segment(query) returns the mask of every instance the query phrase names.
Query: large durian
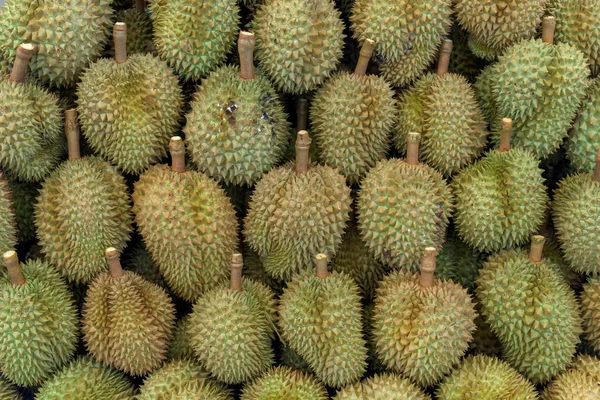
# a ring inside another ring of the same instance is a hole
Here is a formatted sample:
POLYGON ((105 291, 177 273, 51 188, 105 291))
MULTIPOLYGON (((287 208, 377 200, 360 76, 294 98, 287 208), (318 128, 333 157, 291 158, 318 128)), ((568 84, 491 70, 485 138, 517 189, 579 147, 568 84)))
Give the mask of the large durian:
POLYGON ((0 170, 0 252, 3 253, 10 250, 14 250, 17 243, 17 234, 16 221, 12 199, 13 197, 7 180, 2 172, 0 170))
POLYGON ((592 400, 600 398, 600 361, 597 357, 585 355, 579 355, 573 362, 568 370, 559 376, 547 386, 541 396, 542 400, 592 400))
POLYGON ((392 159, 380 161, 366 176, 361 185, 357 209, 358 215, 358 226, 362 237, 368 248, 377 259, 393 268, 403 268, 409 270, 417 270, 425 247, 432 245, 440 247, 444 241, 449 217, 452 211, 453 196, 446 182, 440 173, 418 161, 420 134, 411 132, 408 137, 407 155, 406 159, 392 159))
POLYGON ((317 379, 310 375, 299 372, 285 366, 281 366, 273 368, 244 388, 241 396, 241 400, 267 400, 271 399, 276 400, 282 399, 289 400, 327 400, 328 398, 325 388, 317 379))
POLYGON ((135 219, 146 246, 157 265, 169 287, 176 295, 188 301, 193 301, 202 293, 225 282, 228 276, 230 255, 237 247, 237 233, 238 225, 235 213, 230 201, 216 182, 200 172, 186 170, 185 159, 185 146, 180 137, 173 137, 170 144, 172 163, 171 169, 166 165, 156 165, 140 176, 139 181, 135 183, 133 196, 135 219))
POLYGON ((342 273, 334 272, 330 274, 327 269, 327 256, 319 253, 316 257, 316 274, 309 270, 295 275, 288 284, 280 298, 279 317, 280 334, 283 341, 306 360, 318 378, 327 386, 338 387, 357 381, 365 373, 367 353, 366 344, 362 334, 361 307, 358 287, 350 277, 342 273))
POLYGON ((0 281, 0 370, 5 377, 20 386, 32 386, 40 384, 47 379, 73 356, 77 345, 79 334, 78 314, 71 294, 59 273, 46 263, 39 261, 30 261, 20 266, 16 253, 12 250, 4 253, 3 258, 9 274, 2 274, 0 281))
POLYGON ((580 295, 583 324, 584 336, 588 343, 596 352, 600 353, 600 277, 590 277, 587 283, 583 286, 583 290, 580 295))
POLYGON ((408 380, 399 375, 391 373, 386 373, 373 376, 363 381, 348 385, 337 392, 333 400, 430 400, 431 398, 408 380))
POLYGON ((121 250, 125 247, 132 230, 131 202, 128 193, 128 189, 124 179, 113 166, 101 158, 93 156, 81 158, 79 145, 80 137, 76 110, 66 110, 65 115, 65 129, 69 150, 69 160, 58 166, 43 183, 35 209, 34 219, 40 246, 47 261, 54 266, 71 282, 89 284, 99 273, 108 270, 104 253, 107 246, 114 246, 121 250))
POLYGON ((264 260, 264 265, 266 272, 278 279, 289 280, 293 273, 303 270, 313 270, 314 254, 323 251, 332 256, 336 253, 349 215, 351 199, 350 190, 346 185, 344 176, 329 166, 309 165, 308 156, 311 141, 306 131, 300 131, 297 136, 296 147, 296 164, 289 163, 268 173, 257 184, 249 205, 249 210, 244 222, 244 233, 246 241, 264 260))
POLYGON ((261 74, 255 74, 253 63, 254 34, 242 31, 239 36, 238 47, 241 67, 225 66, 213 72, 208 78, 203 80, 191 103, 191 111, 186 117, 187 121, 184 131, 192 159, 199 168, 210 176, 227 184, 252 185, 281 160, 290 138, 290 128, 285 111, 277 93, 268 80, 261 74))
POLYGON ((110 247, 105 251, 110 270, 97 276, 88 288, 82 314, 82 320, 84 339, 88 352, 98 361, 136 376, 144 375, 158 368, 166 358, 168 347, 175 321, 175 309, 171 299, 163 289, 130 271, 124 271, 121 266, 117 249, 110 247))
POLYGON ((138 54, 128 55, 126 47, 127 25, 118 21, 114 26, 113 35, 115 46, 115 59, 104 58, 91 65, 82 75, 77 88, 77 102, 83 134, 94 151, 111 162, 126 173, 139 174, 165 156, 169 139, 178 127, 183 99, 178 80, 166 63, 150 54, 138 54))
POLYGON ((596 79, 589 87, 587 96, 582 105, 574 122, 567 141, 567 157, 575 169, 582 172, 593 172, 595 167, 595 157, 598 150, 598 143, 600 143, 600 79, 596 79))
MULTIPOLYGON (((35 239, 36 235, 34 221, 34 212, 35 206, 41 185, 38 183, 24 182, 14 179, 8 179, 8 187, 10 190, 17 230, 17 238, 20 243, 26 243, 35 239)), ((8 219, 8 211, 0 211, 1 215, 8 219)), ((7 251, 7 248, 0 248, 0 251, 7 251)), ((10 228, 6 225, 2 228, 5 229, 10 228)), ((4 222, 4 224, 8 224, 10 222, 4 222)), ((0 176, 0 182, 3 180, 0 176)), ((1 182, 0 187, 3 187, 1 182)), ((0 204, 0 209, 3 207, 0 204)), ((0 189, 1 194, 2 189, 0 189)))

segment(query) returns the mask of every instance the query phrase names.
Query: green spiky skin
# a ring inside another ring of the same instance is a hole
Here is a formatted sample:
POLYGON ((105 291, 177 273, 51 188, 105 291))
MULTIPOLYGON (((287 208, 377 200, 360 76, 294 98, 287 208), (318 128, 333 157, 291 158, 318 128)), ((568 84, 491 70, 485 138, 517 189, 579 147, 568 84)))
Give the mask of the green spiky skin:
POLYGON ((261 377, 244 388, 241 398, 241 400, 278 400, 282 399, 291 400, 327 400, 328 398, 325 388, 320 382, 311 375, 305 374, 284 366, 272 368, 261 377))
POLYGON ((167 284, 163 278, 158 267, 151 257, 142 240, 139 242, 132 246, 128 246, 123 256, 123 268, 135 272, 143 278, 148 281, 164 288, 167 288, 167 284))
POLYGON ((167 165, 152 166, 135 184, 133 196, 135 220, 147 248, 169 287, 177 296, 191 302, 204 292, 225 282, 229 276, 230 255, 237 249, 237 233, 238 225, 235 213, 230 201, 217 183, 200 172, 190 171, 183 173, 172 172, 167 165))
POLYGON ((47 179, 42 186, 35 209, 34 220, 40 245, 47 260, 53 265, 71 282, 89 284, 100 272, 108 270, 105 255, 106 248, 114 247, 120 250, 124 248, 130 236, 132 221, 131 205, 125 180, 114 167, 99 157, 87 157, 62 163, 47 179))
POLYGON ((307 271, 296 275, 284 291, 280 299, 279 312, 280 333, 283 340, 306 361, 319 379, 328 386, 339 387, 358 380, 365 373, 367 353, 366 343, 362 335, 361 306, 357 286, 349 276, 336 272, 323 279, 316 277, 313 271, 307 271))
POLYGON ((134 389, 132 385, 125 375, 119 372, 95 362, 89 356, 82 356, 73 361, 50 379, 44 383, 36 395, 36 400, 90 399, 117 400, 134 400, 134 389))
POLYGON ((276 279, 289 281, 293 273, 304 270, 312 270, 314 263, 314 256, 321 252, 333 257, 340 243, 349 215, 351 199, 350 190, 345 183, 345 178, 334 169, 327 166, 311 165, 306 173, 296 174, 292 163, 268 172, 257 184, 251 199, 247 216, 245 220, 244 234, 247 243, 264 261, 265 270, 276 279))
POLYGON ((460 28, 458 24, 454 23, 452 27, 450 37, 453 42, 452 55, 450 59, 448 70, 453 73, 459 74, 465 77, 471 83, 473 83, 474 79, 479 73, 486 62, 478 58, 469 47, 468 34, 460 28))
POLYGON ((409 381, 399 375, 386 373, 374 376, 363 381, 346 386, 339 391, 333 399, 336 400, 428 400, 432 399, 409 381))
POLYGON ((175 309, 171 299, 164 290, 156 285, 146 281, 138 275, 130 271, 124 271, 124 275, 113 278, 109 272, 100 274, 88 288, 82 314, 82 321, 85 345, 88 351, 96 360, 136 376, 142 376, 159 367, 165 360, 175 321, 175 309))
POLYGON ((444 245, 439 252, 436 259, 436 268, 435 273, 438 278, 443 279, 450 280, 465 287, 471 293, 473 293, 478 272, 485 260, 485 255, 478 251, 468 246, 454 234, 448 236, 448 240, 444 245))
POLYGON ((3 253, 10 250, 14 250, 17 243, 17 221, 15 215, 13 203, 13 197, 9 183, 2 172, 0 170, 0 222, 0 252, 3 253))
POLYGON ((71 295, 66 284, 58 272, 46 263, 39 261, 30 261, 21 265, 22 273, 26 280, 25 285, 12 285, 7 275, 0 276, 0 369, 5 377, 20 386, 32 386, 40 384, 47 379, 73 356, 79 338, 78 314, 71 295))
POLYGON ((89 67, 82 76, 77 90, 79 119, 83 133, 93 150, 127 173, 138 174, 167 155, 167 149, 170 137, 174 134, 178 126, 182 104, 182 94, 178 80, 166 63, 149 54, 135 54, 130 56, 126 62, 120 64, 111 59, 102 59, 89 67))
POLYGON ((303 372, 307 374, 313 374, 309 364, 296 352, 288 346, 282 344, 282 348, 280 353, 281 363, 283 365, 289 367, 293 370, 303 372))
POLYGON ((552 265, 549 258, 537 264, 529 259, 526 250, 504 250, 490 257, 481 270, 477 282, 477 296, 481 304, 482 313, 503 345, 503 358, 536 384, 546 382, 566 368, 576 350, 579 339, 581 319, 575 296, 558 270, 558 266, 552 265))
POLYGON ((10 382, 3 378, 0 378, 0 400, 22 400, 21 396, 17 390, 10 382))
POLYGON ((184 130, 192 159, 199 168, 210 176, 227 184, 252 185, 280 161, 289 141, 290 124, 278 95, 267 79, 260 75, 248 80, 241 78, 239 67, 225 66, 213 72, 207 79, 203 80, 191 104, 191 111, 186 117, 187 122, 184 130))
POLYGON ((422 287, 419 283, 419 274, 403 271, 395 271, 382 280, 376 292, 373 322, 373 333, 379 360, 391 370, 402 374, 423 387, 431 386, 440 380, 456 366, 466 351, 475 329, 474 321, 476 313, 470 296, 463 287, 450 281, 435 280, 431 287, 422 287))
MULTIPOLYGON (((35 239, 34 212, 34 208, 37 201, 37 197, 41 186, 37 183, 21 182, 14 179, 8 179, 8 185, 12 195, 11 199, 13 203, 14 214, 17 228, 17 237, 20 243, 25 243, 35 239)), ((6 214, 1 212, 3 216, 8 214, 6 214)))
MULTIPOLYGON (((144 12, 140 12, 135 9, 129 9, 117 11, 115 21, 125 23, 127 26, 127 37, 126 46, 128 54, 149 53, 155 53, 154 46, 152 42, 152 22, 148 13, 144 12)), ((110 46, 107 52, 108 57, 114 57, 115 53, 114 48, 114 42, 110 42, 110 46)))
POLYGON ((595 166, 595 158, 600 140, 600 124, 598 121, 600 118, 600 80, 596 79, 589 89, 587 97, 584 101, 573 124, 573 127, 569 134, 567 149, 567 156, 577 171, 593 173, 595 166))
POLYGON ((242 243, 242 250, 244 266, 242 272, 245 277, 247 277, 256 282, 260 282, 268 286, 276 293, 281 293, 284 285, 284 282, 273 278, 273 277, 266 272, 262 261, 256 252, 251 249, 244 243, 242 243))
POLYGON ((359 76, 345 72, 340 72, 327 82, 317 93, 311 103, 310 113, 313 132, 320 152, 319 157, 324 163, 339 170, 347 179, 350 184, 357 184, 367 171, 386 155, 389 147, 389 134, 394 123, 396 114, 394 92, 383 78, 373 75, 359 76))
POLYGON ((590 400, 600 398, 600 361, 598 358, 585 355, 579 355, 572 364, 570 369, 551 382, 541 396, 542 400, 590 400))
POLYGON ((239 20, 239 9, 236 0, 177 0, 173 1, 157 0, 149 0, 149 7, 154 29, 154 44, 159 57, 165 60, 175 70, 177 74, 189 80, 198 80, 207 75, 224 62, 237 37, 239 20))
POLYGON ((558 271, 570 287, 578 293, 582 287, 585 280, 585 276, 573 270, 560 251, 559 246, 554 237, 551 237, 546 240, 543 251, 543 257, 548 260, 549 260, 552 265, 556 266, 558 271))
POLYGON ((581 306, 585 338, 589 344, 595 351, 600 353, 600 278, 589 278, 588 282, 584 286, 581 295, 581 306))
POLYGON ((0 27, 3 33, 0 43, 0 52, 2 57, 13 62, 18 45, 25 42, 32 42, 37 47, 30 62, 30 69, 37 78, 54 86, 69 86, 75 83, 82 71, 99 56, 108 36, 113 11, 110 0, 99 0, 83 2, 72 0, 58 2, 45 0, 25 0, 9 0, 3 7, 0 17, 0 27))
POLYGON ((385 365, 377 358, 377 351, 376 340, 373 334, 373 314, 375 303, 371 302, 363 306, 363 328, 364 336, 367 342, 368 356, 369 371, 373 371, 375 373, 384 373, 388 371, 385 365))
POLYGON ((481 314, 481 306, 476 302, 475 309, 478 314, 475 320, 476 327, 477 327, 473 335, 473 340, 470 344, 469 350, 476 354, 483 354, 483 355, 499 357, 502 355, 502 345, 496 335, 492 331, 489 325, 481 314))
POLYGON ((230 289, 217 288, 205 294, 198 299, 191 315, 189 332, 192 349, 204 368, 220 381, 229 384, 238 384, 255 379, 267 370, 274 363, 274 355, 271 345, 276 317, 276 302, 270 289, 265 285, 245 279, 242 282, 242 291, 238 292, 230 289))
POLYGON ((213 382, 200 366, 191 361, 185 360, 181 360, 168 363, 148 377, 140 388, 140 393, 135 400, 195 400, 199 399, 206 400, 232 400, 232 398, 227 390, 217 383, 213 382))
POLYGON ((453 218, 460 238, 469 245, 483 252, 489 252, 520 245, 528 241, 531 235, 537 231, 542 224, 548 199, 542 176, 542 171, 538 166, 538 162, 530 152, 519 149, 512 149, 507 152, 489 151, 484 158, 462 171, 452 182, 452 187, 456 200, 456 211, 453 218))
POLYGON ((369 171, 362 183, 358 203, 358 225, 362 238, 372 254, 383 263, 393 268, 402 268, 413 270, 418 268, 425 247, 434 245, 439 248, 444 241, 449 217, 452 211, 453 196, 446 182, 440 173, 423 164, 410 165, 400 158, 381 161, 369 171))
POLYGON ((168 353, 168 360, 194 360, 194 353, 191 345, 189 332, 191 323, 190 315, 189 314, 177 321, 169 348, 168 353))
POLYGON ((477 77, 475 82, 473 85, 477 99, 486 117, 486 120, 493 125, 503 117, 498 117, 498 108, 492 89, 492 84, 494 80, 494 70, 493 68, 494 64, 491 64, 481 70, 481 72, 477 77))
POLYGON ((341 19, 341 14, 334 6, 333 0, 271 0, 266 2, 257 9, 252 25, 252 29, 256 36, 256 54, 260 67, 271 80, 279 91, 292 94, 301 94, 314 90, 324 82, 336 68, 343 55, 344 25, 341 19))

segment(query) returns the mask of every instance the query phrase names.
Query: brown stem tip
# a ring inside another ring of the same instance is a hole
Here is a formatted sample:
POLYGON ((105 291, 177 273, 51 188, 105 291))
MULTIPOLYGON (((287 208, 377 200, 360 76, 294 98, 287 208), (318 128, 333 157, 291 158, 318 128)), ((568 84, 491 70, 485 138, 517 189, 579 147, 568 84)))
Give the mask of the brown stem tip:
POLYGON ((4 253, 3 256, 4 263, 8 271, 11 283, 11 284, 16 285, 22 285, 26 283, 26 281, 22 273, 20 266, 19 260, 16 252, 11 250, 4 253))
POLYGON ((145 0, 136 0, 136 4, 135 4, 137 12, 143 13, 145 12, 146 4, 145 0))
POLYGON ((316 274, 317 278, 322 279, 326 278, 330 275, 329 274, 327 266, 328 262, 328 258, 326 254, 321 253, 316 255, 316 274))
POLYGON ((508 118, 503 118, 501 121, 500 142, 498 152, 505 152, 510 150, 510 146, 512 129, 512 119, 508 118))
POLYGON ((432 287, 434 280, 434 274, 436 266, 436 261, 437 251, 435 247, 426 247, 423 256, 420 266, 420 272, 419 283, 421 287, 432 287))
POLYGON ((298 132, 297 137, 295 148, 296 148, 296 173, 305 173, 308 171, 309 159, 309 153, 311 141, 307 131, 303 130, 298 132))
POLYGON ((172 161, 171 170, 174 172, 182 173, 186 172, 185 155, 185 144, 180 136, 175 136, 170 139, 169 148, 172 161))
POLYGON ((302 131, 308 129, 308 99, 302 98, 297 101, 296 111, 297 117, 297 131, 302 131))
POLYGON ((240 59, 240 77, 245 80, 254 79, 255 77, 254 68, 253 55, 255 44, 255 39, 254 34, 249 32, 241 31, 239 35, 238 42, 238 51, 240 59))
POLYGON ((357 64, 355 68, 354 74, 358 76, 365 76, 366 72, 369 62, 373 54, 375 45, 375 41, 370 39, 366 39, 362 46, 359 54, 359 58, 357 64))
POLYGON ((551 16, 545 16, 542 20, 542 40, 544 43, 553 44, 554 37, 555 33, 556 21, 555 17, 551 16))
POLYGON ((80 130, 79 126, 77 122, 78 115, 76 109, 65 110, 65 124, 64 128, 68 146, 68 158, 72 160, 81 159, 80 148, 80 130))
POLYGON ((12 82, 23 83, 26 75, 28 66, 34 50, 34 45, 30 43, 23 43, 18 46, 15 59, 11 73, 9 77, 9 81, 12 82))
POLYGON ((105 253, 109 267, 110 273, 113 278, 118 278, 124 276, 124 271, 122 268, 120 261, 120 257, 119 253, 117 249, 113 247, 110 247, 106 249, 105 253))
POLYGON ((530 248, 529 258, 535 263, 540 263, 543 259, 543 250, 545 241, 545 237, 540 235, 533 235, 530 248))
POLYGON ((453 40, 445 39, 441 47, 440 52, 440 56, 438 62, 437 75, 443 75, 448 72, 450 58, 453 46, 453 40))
POLYGON ((407 151, 406 162, 410 165, 419 165, 419 147, 421 138, 421 134, 416 132, 409 132, 407 139, 407 151))
POLYGON ((113 38, 115 50, 115 63, 122 63, 126 62, 128 58, 127 53, 127 48, 126 44, 127 40, 127 25, 122 22, 117 22, 113 27, 113 38))
POLYGON ((600 182, 600 150, 596 153, 595 162, 595 168, 592 179, 595 181, 600 182))
POLYGON ((232 255, 230 263, 231 274, 230 279, 230 289, 234 291, 241 292, 242 290, 242 279, 243 259, 242 254, 236 253, 232 255))

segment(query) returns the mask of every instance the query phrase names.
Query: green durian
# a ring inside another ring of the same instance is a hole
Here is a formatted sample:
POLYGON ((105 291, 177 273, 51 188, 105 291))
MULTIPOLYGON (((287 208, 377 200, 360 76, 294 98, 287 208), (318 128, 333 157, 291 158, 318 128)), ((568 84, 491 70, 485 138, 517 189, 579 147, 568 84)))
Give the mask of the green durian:
POLYGON ((59 273, 46 263, 39 261, 31 261, 20 265, 16 253, 12 250, 4 253, 4 263, 8 271, 0 276, 0 370, 5 378, 20 386, 32 386, 39 385, 65 364, 74 355, 79 337, 78 314, 69 290, 59 273))
POLYGON ((575 292, 579 292, 582 287, 585 280, 585 276, 573 270, 569 264, 564 258, 554 237, 550 237, 545 242, 543 254, 544 258, 550 261, 552 265, 557 266, 557 269, 567 283, 575 292))
POLYGON ((0 172, 0 214, 1 218, 0 229, 0 252, 3 253, 10 250, 14 250, 17 243, 17 222, 13 204, 13 196, 9 185, 9 181, 5 178, 4 173, 0 172))
POLYGON ((250 249, 248 245, 243 242, 242 241, 241 246, 244 262, 243 275, 253 281, 262 283, 268 286, 276 293, 281 293, 284 285, 282 281, 275 279, 268 274, 265 269, 262 261, 256 252, 250 249))
MULTIPOLYGON (((19 242, 24 243, 34 240, 36 236, 34 221, 34 210, 41 185, 39 183, 23 182, 13 179, 8 179, 8 187, 10 190, 17 230, 16 234, 19 242)), ((0 251, 5 250, 9 250, 2 248, 0 251)), ((6 225, 4 229, 8 227, 6 225)))
POLYGON ((309 364, 295 351, 288 346, 284 344, 281 347, 280 357, 282 365, 289 367, 296 371, 303 372, 307 374, 313 374, 309 364))
POLYGON ((542 250, 545 238, 538 235, 533 237, 529 257, 526 250, 505 250, 491 256, 480 271, 476 293, 481 305, 482 314, 502 343, 504 359, 535 383, 544 383, 565 369, 575 353, 581 331, 581 319, 577 302, 574 294, 550 259, 542 259, 542 250))
POLYGON ((118 50, 114 59, 101 59, 89 67, 82 75, 77 88, 77 101, 82 131, 92 149, 127 174, 139 174, 165 156, 169 139, 178 127, 183 102, 182 93, 178 80, 166 63, 150 54, 138 54, 128 55, 126 51, 126 37, 127 25, 118 21, 114 26, 113 33, 115 46, 118 50))
POLYGON ((191 345, 189 332, 191 324, 191 320, 190 313, 177 321, 176 325, 173 332, 173 336, 168 351, 168 360, 194 360, 194 353, 191 345))
POLYGON ((151 372, 160 366, 166 358, 175 322, 175 310, 172 300, 164 290, 131 271, 124 271, 121 266, 117 249, 108 247, 106 254, 110 271, 97 276, 88 288, 82 314, 82 321, 85 345, 89 353, 98 361, 135 376, 141 376, 151 372))
POLYGON ((134 400, 134 389, 130 381, 120 372, 95 362, 88 356, 82 356, 74 360, 51 378, 44 383, 37 393, 35 399, 38 400, 58 400, 73 399, 106 400, 134 400))
POLYGON ((471 83, 473 83, 476 77, 480 72, 483 66, 487 65, 487 62, 475 56, 469 46, 468 33, 462 29, 461 29, 459 24, 455 23, 452 26, 450 37, 453 43, 453 49, 452 56, 450 59, 448 70, 452 73, 458 74, 463 76, 471 83))
POLYGON ((343 55, 344 33, 344 24, 341 18, 341 14, 334 6, 333 0, 268 0, 257 9, 251 27, 256 36, 256 54, 260 67, 271 80, 279 91, 292 94, 300 94, 312 91, 322 84, 336 68, 343 55))
POLYGON ((589 344, 595 351, 600 353, 600 278, 596 277, 590 277, 587 283, 583 286, 583 290, 580 295, 584 334, 585 338, 589 344))
POLYGON ((481 307, 479 303, 475 303, 475 309, 478 315, 475 320, 476 329, 473 335, 473 340, 470 344, 469 351, 475 354, 483 354, 483 355, 499 357, 502 355, 502 345, 497 336, 493 333, 491 328, 481 313, 481 307))
POLYGON ((289 400, 328 400, 326 388, 317 379, 310 375, 299 372, 285 366, 280 366, 273 368, 244 388, 241 396, 241 400, 278 400, 282 399, 289 400))
MULTIPOLYGON (((124 10, 120 10, 116 12, 115 21, 127 24, 127 51, 131 54, 142 54, 149 53, 156 54, 152 40, 153 36, 152 25, 150 14, 145 11, 142 4, 142 9, 132 8, 124 10)), ((114 58, 115 52, 114 42, 111 42, 106 55, 114 58)))
POLYGON ((4 378, 0 378, 0 400, 22 400, 21 394, 18 391, 16 387, 15 387, 8 381, 4 378))
POLYGON ((428 400, 432 399, 404 377, 396 374, 387 373, 373 376, 363 381, 349 385, 341 389, 332 400, 428 400))
POLYGON ((171 141, 172 168, 165 165, 156 165, 140 176, 139 181, 135 183, 133 196, 135 220, 149 252, 172 292, 187 301, 193 301, 204 292, 218 286, 227 280, 229 268, 229 257, 237 247, 238 224, 235 213, 230 201, 216 182, 200 172, 185 170, 185 146, 180 137, 173 137, 171 141))
POLYGON ((140 241, 133 245, 129 245, 126 249, 123 258, 123 266, 125 270, 129 270, 136 273, 146 280, 164 288, 168 287, 160 272, 158 267, 151 257, 143 241, 140 241))
POLYGON ((476 97, 488 122, 499 120, 498 111, 498 107, 492 89, 492 83, 494 80, 494 64, 490 64, 481 70, 472 87, 474 88, 476 97))
POLYGON ((280 298, 279 311, 279 332, 284 343, 306 360, 318 378, 327 386, 338 387, 357 381, 365 373, 367 353, 366 344, 362 334, 361 307, 358 287, 350 277, 342 273, 334 272, 330 274, 327 270, 327 256, 319 253, 316 257, 316 272, 304 271, 296 275, 288 284, 280 298))
POLYGON ((600 147, 600 79, 596 79, 589 87, 587 96, 582 105, 574 122, 567 141, 567 156, 572 165, 577 171, 584 172, 593 172, 595 167, 595 156, 600 147))
POLYGON ((573 362, 568 370, 560 375, 548 385, 542 394, 542 400, 591 400, 600 398, 600 360, 596 357, 580 354, 573 362))
POLYGON ((467 289, 469 293, 473 293, 475 288, 475 281, 478 275, 478 271, 482 267, 486 255, 466 245, 454 232, 448 235, 447 240, 439 252, 436 261, 436 276, 440 279, 451 280, 467 289))

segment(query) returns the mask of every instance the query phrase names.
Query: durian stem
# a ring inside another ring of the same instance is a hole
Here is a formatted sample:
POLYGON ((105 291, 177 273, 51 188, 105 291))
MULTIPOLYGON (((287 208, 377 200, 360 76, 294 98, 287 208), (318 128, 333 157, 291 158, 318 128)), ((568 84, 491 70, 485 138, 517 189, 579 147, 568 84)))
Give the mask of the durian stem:
POLYGON ((238 50, 240 61, 240 77, 245 80, 255 79, 254 67, 253 54, 255 42, 254 34, 249 32, 241 31, 239 35, 238 42, 238 50))
POLYGON ((296 150, 296 167, 295 169, 296 173, 305 173, 308 171, 309 159, 309 153, 311 141, 307 131, 303 130, 298 132, 295 146, 296 150))
POLYGON ((426 247, 424 253, 424 255, 421 262, 420 267, 419 285, 422 287, 432 287, 434 280, 434 274, 436 266, 436 260, 437 252, 436 248, 432 247, 426 247))
POLYGON ((412 165, 419 165, 419 148, 421 136, 420 133, 414 132, 409 132, 407 138, 407 153, 406 160, 407 164, 412 165))
POLYGON ((118 278, 124 276, 124 271, 122 268, 120 261, 120 257, 119 253, 117 249, 113 247, 107 248, 105 253, 109 267, 110 273, 113 278, 118 278))
POLYGON ((512 119, 508 118, 503 118, 501 121, 500 142, 498 152, 505 152, 510 150, 510 145, 512 129, 512 119))
POLYGON ((22 273, 19 262, 18 257, 16 252, 11 250, 4 253, 3 255, 4 263, 7 269, 10 278, 11 284, 16 285, 22 285, 26 283, 26 281, 22 273))
POLYGON ((113 37, 115 52, 115 62, 120 64, 126 62, 128 58, 127 53, 127 49, 126 45, 127 39, 127 25, 122 22, 116 22, 113 28, 113 37))
POLYGON ((362 76, 366 75, 366 71, 368 67, 369 62, 373 54, 375 45, 374 41, 370 39, 366 39, 362 46, 359 54, 359 58, 357 64, 355 68, 354 75, 358 76, 362 76))
POLYGON ((328 258, 326 254, 321 253, 316 255, 316 274, 317 278, 322 279, 326 278, 331 274, 329 274, 327 266, 328 262, 328 258))
POLYGON ((592 179, 595 181, 600 182, 600 150, 596 153, 595 164, 595 168, 592 179))
POLYGON ((542 255, 545 241, 545 237, 541 235, 534 235, 531 242, 530 249, 529 257, 533 262, 538 263, 542 261, 543 257, 542 255))
POLYGON ((453 46, 453 40, 445 39, 442 44, 440 51, 440 54, 438 62, 437 75, 445 75, 448 71, 450 58, 453 46))
POLYGON ((297 118, 297 131, 302 131, 308 129, 308 100, 304 98, 300 98, 302 99, 298 99, 296 108, 297 118))
POLYGON ((231 273, 230 282, 230 289, 233 291, 242 292, 242 277, 243 259, 242 254, 236 253, 232 255, 232 258, 230 264, 231 273))
POLYGON ((77 122, 77 112, 75 109, 65 110, 65 134, 67 139, 68 149, 68 156, 69 160, 75 160, 81 158, 80 149, 80 131, 79 126, 77 122))
POLYGON ((144 13, 145 11, 146 5, 145 0, 136 0, 136 10, 141 13, 144 13))
POLYGON ((554 38, 555 33, 556 21, 555 17, 551 16, 545 16, 542 20, 542 40, 544 43, 553 44, 554 38))
POLYGON ((29 62, 33 54, 34 45, 30 43, 25 43, 19 45, 16 52, 16 56, 12 70, 9 79, 10 82, 23 83, 26 75, 29 62))
POLYGON ((170 139, 169 148, 172 161, 171 169, 173 172, 182 173, 186 172, 185 155, 185 146, 182 138, 178 136, 175 136, 170 139))

